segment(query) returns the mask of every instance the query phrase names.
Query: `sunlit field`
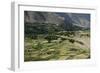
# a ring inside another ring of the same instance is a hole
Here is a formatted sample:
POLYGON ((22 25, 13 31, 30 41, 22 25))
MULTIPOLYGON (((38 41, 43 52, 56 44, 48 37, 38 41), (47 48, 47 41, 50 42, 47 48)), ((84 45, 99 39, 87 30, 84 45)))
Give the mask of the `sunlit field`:
POLYGON ((44 61, 61 60, 73 60, 78 59, 76 60, 83 59, 90 59, 91 55, 90 48, 90 15, 88 14, 83 14, 67 13, 63 13, 43 12, 25 11, 24 14, 24 47, 24 60, 25 62, 32 61, 44 61))
POLYGON ((62 35, 61 32, 59 34, 55 35, 38 35, 37 38, 34 39, 30 38, 25 38, 25 49, 24 53, 25 61, 34 61, 49 60, 62 60, 77 59, 86 59, 90 58, 90 33, 87 31, 76 31, 75 33, 75 30, 72 34, 71 30, 69 34, 69 32, 65 32, 64 31, 62 35), (67 33, 67 35, 65 34, 67 33))

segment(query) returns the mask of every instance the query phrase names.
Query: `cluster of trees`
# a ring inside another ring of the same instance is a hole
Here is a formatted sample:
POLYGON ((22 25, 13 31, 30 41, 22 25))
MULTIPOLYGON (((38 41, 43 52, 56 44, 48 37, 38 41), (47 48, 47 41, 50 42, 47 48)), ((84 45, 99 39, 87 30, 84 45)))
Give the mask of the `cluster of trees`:
POLYGON ((51 43, 52 40, 57 40, 59 37, 55 35, 48 35, 44 38, 48 40, 48 43, 51 43))
MULTIPOLYGON (((77 35, 76 34, 75 30, 80 30, 81 28, 75 26, 75 28, 71 28, 70 27, 71 31, 63 29, 65 28, 59 24, 58 26, 58 24, 46 23, 41 23, 35 22, 37 23, 25 23, 25 37, 28 37, 32 39, 36 39, 41 38, 42 36, 42 38, 47 40, 49 44, 50 43, 51 43, 52 40, 58 40, 56 39, 61 38, 61 42, 62 41, 67 39, 59 36, 68 36, 69 37, 77 35), (39 35, 43 35, 40 37, 39 36, 39 35)), ((75 41, 73 39, 69 39, 70 42, 74 43, 75 41)), ((91 36, 89 34, 85 34, 85 36, 91 36)), ((80 35, 83 36, 84 36, 84 34, 80 35)), ((73 25, 72 27, 74 27, 73 25)))
POLYGON ((39 22, 35 22, 35 23, 25 23, 25 27, 24 28, 25 28, 25 34, 26 36, 29 36, 29 35, 38 35, 38 34, 52 34, 53 33, 55 34, 56 32, 60 32, 60 31, 69 31, 69 32, 61 32, 61 33, 57 33, 61 35, 74 35, 74 31, 76 31, 76 30, 82 30, 82 28, 74 25, 71 28, 68 29, 64 29, 67 28, 67 26, 71 25, 70 24, 65 27, 65 24, 39 23, 39 22), (70 32, 71 31, 71 32, 70 32), (73 32, 72 31, 73 31, 73 32))
POLYGON ((61 31, 56 34, 58 35, 62 35, 70 37, 71 36, 75 36, 75 31, 61 31))
POLYGON ((24 26, 25 30, 25 34, 27 35, 31 35, 44 34, 53 33, 63 30, 63 28, 59 26, 55 25, 57 24, 47 23, 25 23, 25 28, 24 26))

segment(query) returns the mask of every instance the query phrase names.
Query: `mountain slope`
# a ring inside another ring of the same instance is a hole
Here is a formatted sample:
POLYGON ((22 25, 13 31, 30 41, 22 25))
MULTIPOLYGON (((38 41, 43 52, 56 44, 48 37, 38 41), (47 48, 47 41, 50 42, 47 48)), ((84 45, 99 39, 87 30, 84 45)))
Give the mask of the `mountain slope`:
POLYGON ((32 23, 30 24, 35 23, 45 23, 46 25, 46 27, 49 27, 50 25, 47 26, 47 24, 51 24, 52 25, 51 26, 55 24, 55 27, 60 27, 60 29, 62 29, 66 31, 72 31, 84 29, 90 29, 90 15, 89 14, 85 14, 73 13, 65 13, 51 12, 44 12, 30 11, 25 11, 24 14, 25 12, 24 17, 24 21, 27 26, 26 22, 27 23, 32 23))

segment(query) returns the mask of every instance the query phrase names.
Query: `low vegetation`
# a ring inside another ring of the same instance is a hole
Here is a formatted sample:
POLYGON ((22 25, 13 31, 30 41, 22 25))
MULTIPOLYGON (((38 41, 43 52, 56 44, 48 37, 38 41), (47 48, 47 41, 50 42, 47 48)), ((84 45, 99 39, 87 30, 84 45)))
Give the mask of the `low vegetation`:
MULTIPOLYGON (((90 32, 88 31, 82 31, 84 30, 76 31, 60 31, 62 30, 54 32, 56 30, 49 30, 52 28, 48 29, 48 32, 47 29, 45 33, 45 30, 43 34, 41 31, 38 31, 38 33, 35 33, 35 29, 34 32, 33 30, 34 34, 33 36, 32 32, 28 31, 26 33, 25 39, 24 42, 25 42, 24 45, 25 45, 24 48, 25 49, 24 52, 24 60, 27 61, 43 61, 47 60, 45 61, 50 60, 63 60, 78 59, 89 59, 90 57, 90 32), (28 33, 29 33, 31 34, 26 34, 28 33)), ((38 27, 38 29, 39 29, 43 31, 43 30, 38 27)), ((30 29, 26 29, 28 30, 30 29)))

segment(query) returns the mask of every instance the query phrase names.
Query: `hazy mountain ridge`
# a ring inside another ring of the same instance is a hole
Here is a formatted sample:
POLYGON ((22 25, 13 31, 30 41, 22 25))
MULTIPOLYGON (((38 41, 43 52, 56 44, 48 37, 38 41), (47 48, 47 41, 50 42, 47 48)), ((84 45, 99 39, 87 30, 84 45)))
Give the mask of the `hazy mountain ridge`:
POLYGON ((27 11, 29 12, 25 12, 25 22, 34 23, 34 22, 45 23, 49 23, 58 24, 59 22, 59 24, 64 21, 59 17, 60 16, 55 13, 51 13, 43 12, 39 12, 27 11))
POLYGON ((81 29, 81 28, 88 29, 90 28, 90 15, 89 14, 85 14, 73 13, 61 13, 47 12, 37 12, 29 11, 25 11, 25 15, 24 13, 25 16, 25 20, 24 18, 25 23, 37 23, 35 22, 41 23, 45 23, 56 24, 57 26, 61 26, 62 27, 66 30, 75 30, 72 28, 76 28, 81 29))

